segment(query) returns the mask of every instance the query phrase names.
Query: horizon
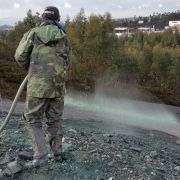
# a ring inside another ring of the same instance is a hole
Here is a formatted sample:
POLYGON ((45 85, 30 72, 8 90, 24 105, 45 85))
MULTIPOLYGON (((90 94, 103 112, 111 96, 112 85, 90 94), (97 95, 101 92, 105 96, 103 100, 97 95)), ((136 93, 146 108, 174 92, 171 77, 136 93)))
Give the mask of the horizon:
MULTIPOLYGON (((7 26, 5 25, 10 26, 15 26, 18 21, 23 21, 23 19, 27 16, 25 15, 24 17, 17 19, 19 18, 3 18, 5 19, 0 18, 0 26, 7 26)), ((115 18, 112 17, 112 19, 116 20, 123 19, 127 18, 128 19, 132 18, 136 16, 136 18, 139 17, 144 17, 153 16, 153 14, 148 14, 150 15, 143 15, 145 16, 138 15, 140 16, 135 15, 130 17, 129 15, 129 17, 125 17, 115 18)), ((163 14, 177 12, 180 10, 176 10, 176 11, 169 12, 165 12, 159 13, 161 12, 155 12, 159 14, 163 14)), ((60 22, 64 22, 66 20, 64 19, 60 22)), ((98 15, 103 15, 101 14, 95 14, 98 15)), ((86 13, 85 11, 85 14, 87 17, 86 13)), ((90 13, 88 16, 91 15, 90 13)), ((110 14, 112 15, 111 12, 110 14)), ((73 19, 72 17, 71 19, 73 19)))

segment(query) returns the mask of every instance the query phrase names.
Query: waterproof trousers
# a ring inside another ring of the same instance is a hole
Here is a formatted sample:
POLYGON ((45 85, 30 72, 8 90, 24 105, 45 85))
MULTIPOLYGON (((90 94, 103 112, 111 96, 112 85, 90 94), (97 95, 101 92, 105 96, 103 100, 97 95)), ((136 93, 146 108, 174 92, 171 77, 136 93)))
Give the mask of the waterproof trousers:
POLYGON ((36 159, 47 158, 48 148, 47 150, 46 139, 46 134, 50 146, 52 151, 55 157, 56 156, 61 155, 62 151, 62 139, 63 133, 61 123, 64 106, 64 97, 58 98, 42 98, 32 97, 28 96, 26 99, 26 105, 24 115, 25 119, 27 123, 27 128, 32 144, 34 155, 33 153, 33 158, 36 159), (45 116, 45 131, 43 128, 43 120, 45 116))

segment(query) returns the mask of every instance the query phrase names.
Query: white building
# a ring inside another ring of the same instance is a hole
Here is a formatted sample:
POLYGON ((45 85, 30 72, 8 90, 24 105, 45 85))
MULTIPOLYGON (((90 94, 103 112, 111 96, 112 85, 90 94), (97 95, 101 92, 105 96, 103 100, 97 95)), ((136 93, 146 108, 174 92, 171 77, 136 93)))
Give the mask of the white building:
POLYGON ((116 27, 118 28, 114 28, 114 33, 119 37, 125 35, 129 35, 129 28, 127 27, 116 27))
POLYGON ((152 30, 152 28, 148 27, 140 27, 139 26, 138 31, 145 32, 151 32, 152 30))
POLYGON ((179 28, 180 30, 180 21, 169 21, 169 27, 174 28, 179 28))
POLYGON ((145 22, 141 20, 140 21, 139 19, 138 24, 143 24, 145 22))

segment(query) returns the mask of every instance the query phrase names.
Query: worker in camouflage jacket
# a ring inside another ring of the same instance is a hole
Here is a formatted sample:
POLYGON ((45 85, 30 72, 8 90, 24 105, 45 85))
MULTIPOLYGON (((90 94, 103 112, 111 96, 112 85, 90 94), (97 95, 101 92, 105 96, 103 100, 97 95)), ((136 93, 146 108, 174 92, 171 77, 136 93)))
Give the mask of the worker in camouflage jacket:
POLYGON ((42 21, 40 25, 32 29, 26 33, 24 35, 18 46, 15 54, 15 58, 19 65, 28 71, 27 95, 25 108, 24 117, 27 122, 27 127, 32 144, 33 148, 33 161, 29 163, 29 166, 35 167, 44 164, 48 162, 47 154, 47 150, 45 138, 47 135, 50 146, 54 156, 54 159, 58 161, 62 161, 62 138, 63 134, 61 125, 61 121, 63 112, 64 105, 65 85, 65 76, 69 66, 69 53, 70 47, 69 43, 67 39, 66 33, 62 25, 58 22, 60 19, 59 10, 55 7, 49 6, 51 7, 46 7, 42 15, 42 21), (43 118, 45 114, 46 118, 46 136, 44 133, 42 126, 43 118))

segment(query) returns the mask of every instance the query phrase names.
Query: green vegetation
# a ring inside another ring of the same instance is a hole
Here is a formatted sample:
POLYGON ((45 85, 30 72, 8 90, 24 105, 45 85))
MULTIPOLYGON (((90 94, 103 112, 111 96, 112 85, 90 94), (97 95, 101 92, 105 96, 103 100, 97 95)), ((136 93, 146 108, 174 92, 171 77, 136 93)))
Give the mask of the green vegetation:
MULTIPOLYGON (((110 14, 108 13, 104 15, 92 15, 88 17, 85 16, 83 9, 81 9, 80 13, 72 20, 67 19, 65 24, 68 32, 68 36, 72 44, 73 52, 71 59, 71 68, 68 75, 67 82, 70 86, 75 86, 82 90, 85 89, 93 90, 97 81, 105 78, 109 85, 113 87, 119 82, 124 84, 137 86, 144 90, 149 92, 163 101, 170 104, 180 105, 180 32, 177 30, 174 31, 169 29, 162 33, 151 33, 149 34, 138 32, 129 37, 125 37, 117 38, 113 33, 114 24, 110 14)), ((0 84, 1 94, 8 95, 14 94, 15 88, 11 88, 19 85, 26 73, 21 71, 13 61, 12 63, 14 52, 24 32, 35 26, 38 17, 32 15, 30 10, 23 22, 19 22, 15 27, 15 29, 8 32, 2 32, 0 35, 0 84)))

